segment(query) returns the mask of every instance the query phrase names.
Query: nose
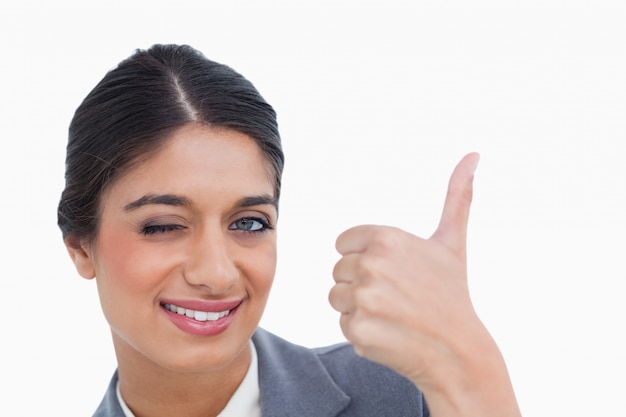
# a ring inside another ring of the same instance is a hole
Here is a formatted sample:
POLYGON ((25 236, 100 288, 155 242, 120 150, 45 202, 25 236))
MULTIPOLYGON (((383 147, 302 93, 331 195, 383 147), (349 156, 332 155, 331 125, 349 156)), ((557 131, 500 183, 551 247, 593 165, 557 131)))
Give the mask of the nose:
POLYGON ((201 286, 207 288, 211 294, 219 294, 227 292, 239 279, 239 271, 233 258, 228 246, 228 240, 224 233, 215 230, 200 234, 192 241, 190 251, 190 256, 184 267, 184 275, 185 279, 190 285, 197 286, 201 286))

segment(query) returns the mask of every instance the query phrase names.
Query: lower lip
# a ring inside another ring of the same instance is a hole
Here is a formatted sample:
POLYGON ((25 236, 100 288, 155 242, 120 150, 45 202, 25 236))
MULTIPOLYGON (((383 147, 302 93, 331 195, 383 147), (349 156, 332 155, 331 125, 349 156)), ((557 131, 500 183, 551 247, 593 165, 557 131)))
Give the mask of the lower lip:
POLYGON ((239 306, 229 311, 229 314, 214 321, 198 321, 192 318, 172 312, 162 307, 162 310, 166 315, 169 320, 181 330, 192 335, 201 336, 212 336, 217 335, 225 331, 229 326, 233 320, 238 310, 239 306))

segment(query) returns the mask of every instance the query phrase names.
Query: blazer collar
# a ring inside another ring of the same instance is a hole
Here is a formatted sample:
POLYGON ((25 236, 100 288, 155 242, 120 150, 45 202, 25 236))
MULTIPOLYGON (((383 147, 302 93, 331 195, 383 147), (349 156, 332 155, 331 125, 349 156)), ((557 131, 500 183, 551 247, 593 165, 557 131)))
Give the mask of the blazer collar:
POLYGON ((118 401, 117 396, 117 390, 118 374, 117 370, 116 370, 110 382, 105 395, 96 411, 92 417, 124 417, 124 413, 118 401))
POLYGON ((253 337, 258 356, 260 396, 262 415, 277 417, 284 417, 297 415, 301 417, 335 417, 348 406, 350 399, 334 382, 313 350, 292 344, 262 329, 258 329, 253 337))

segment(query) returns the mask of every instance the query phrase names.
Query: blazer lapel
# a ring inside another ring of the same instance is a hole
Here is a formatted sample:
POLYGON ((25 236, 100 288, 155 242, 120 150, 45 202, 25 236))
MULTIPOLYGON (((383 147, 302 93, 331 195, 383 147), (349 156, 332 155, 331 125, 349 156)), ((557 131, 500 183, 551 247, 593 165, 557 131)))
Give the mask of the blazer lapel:
POLYGON ((335 417, 349 405, 350 398, 337 386, 312 350, 292 344, 262 329, 258 329, 253 338, 258 357, 260 394, 261 407, 263 416, 274 417, 335 417))
POLYGON ((117 387, 118 375, 116 370, 110 382, 104 397, 95 413, 94 413, 92 417, 124 417, 124 413, 117 399, 117 387))

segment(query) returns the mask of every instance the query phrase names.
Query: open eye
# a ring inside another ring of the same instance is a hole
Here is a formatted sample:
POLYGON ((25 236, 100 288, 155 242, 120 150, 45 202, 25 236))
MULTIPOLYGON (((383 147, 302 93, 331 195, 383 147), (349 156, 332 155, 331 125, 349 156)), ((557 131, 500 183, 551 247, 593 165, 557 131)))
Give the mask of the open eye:
POLYGON ((272 228, 266 220, 260 218, 248 217, 244 217, 234 222, 229 226, 229 230, 237 230, 247 232, 263 232, 272 228))

